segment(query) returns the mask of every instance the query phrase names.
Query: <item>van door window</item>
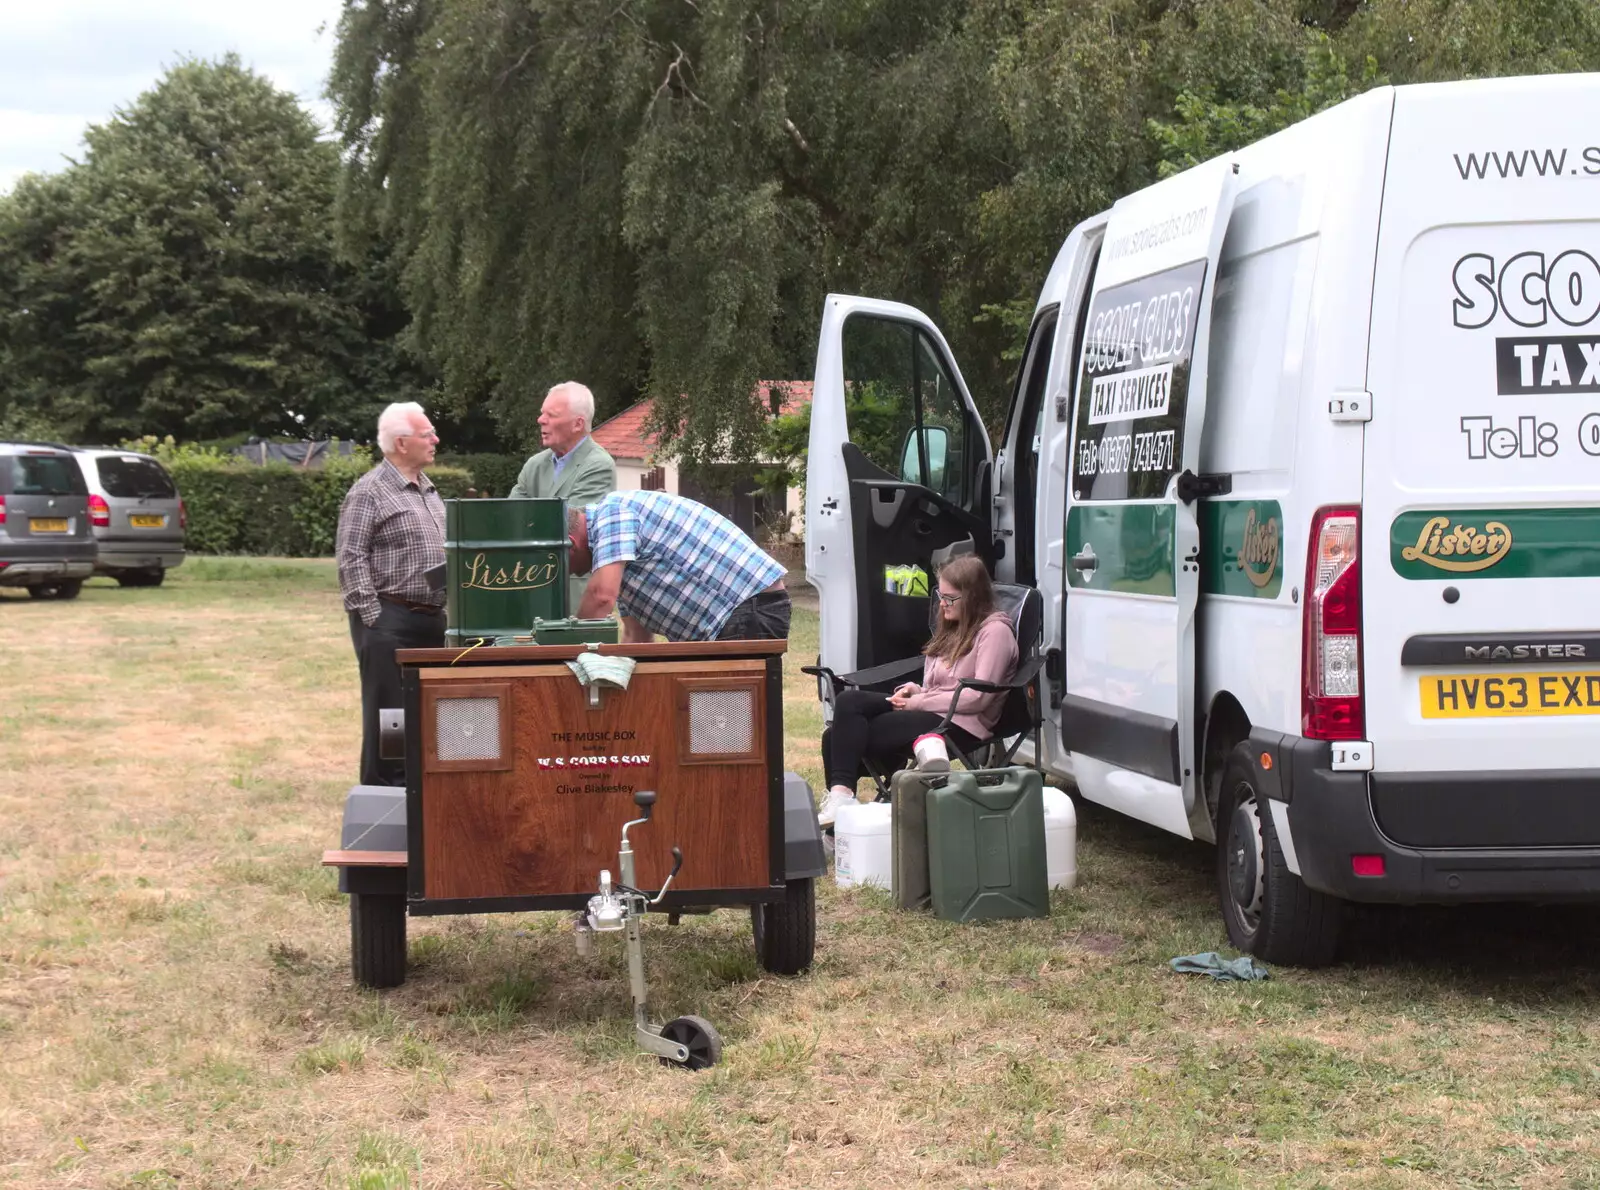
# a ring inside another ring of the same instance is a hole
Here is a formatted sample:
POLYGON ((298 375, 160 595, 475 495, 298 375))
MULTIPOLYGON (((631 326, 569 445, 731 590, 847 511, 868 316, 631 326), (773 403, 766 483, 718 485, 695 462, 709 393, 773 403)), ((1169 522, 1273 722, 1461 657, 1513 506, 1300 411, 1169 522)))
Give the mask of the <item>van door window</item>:
POLYGON ((1059 307, 1049 307, 1039 315, 1030 331, 1013 399, 1013 416, 1016 420, 1012 490, 1013 523, 1016 582, 1028 584, 1035 582, 1035 541, 1039 468, 1045 413, 1044 393, 1059 314, 1059 307))
POLYGON ((916 325, 892 320, 855 315, 843 327, 842 350, 846 389, 846 413, 850 440, 870 461, 888 474, 933 490, 961 508, 970 501, 971 433, 963 398, 937 347, 916 325))

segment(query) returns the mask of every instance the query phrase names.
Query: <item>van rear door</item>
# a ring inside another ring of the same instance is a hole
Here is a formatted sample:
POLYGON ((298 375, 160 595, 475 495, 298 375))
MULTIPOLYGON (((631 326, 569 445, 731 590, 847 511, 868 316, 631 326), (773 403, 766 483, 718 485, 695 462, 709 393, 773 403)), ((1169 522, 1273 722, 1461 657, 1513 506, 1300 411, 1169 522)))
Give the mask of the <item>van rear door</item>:
POLYGON ((1068 492, 1063 648, 1065 673, 1060 732, 1083 796, 1187 837, 1195 801, 1195 614, 1199 592, 1199 537, 1195 501, 1205 492, 1198 479, 1213 292, 1234 190, 1235 166, 1224 157, 1120 200, 1111 212, 1092 289, 1077 377, 1068 492))
POLYGON ((1376 269, 1370 361, 1371 419, 1365 434, 1361 539, 1363 712, 1371 747, 1373 813, 1394 842, 1423 848, 1600 845, 1600 331, 1600 76, 1569 75, 1408 88, 1397 90, 1376 269))

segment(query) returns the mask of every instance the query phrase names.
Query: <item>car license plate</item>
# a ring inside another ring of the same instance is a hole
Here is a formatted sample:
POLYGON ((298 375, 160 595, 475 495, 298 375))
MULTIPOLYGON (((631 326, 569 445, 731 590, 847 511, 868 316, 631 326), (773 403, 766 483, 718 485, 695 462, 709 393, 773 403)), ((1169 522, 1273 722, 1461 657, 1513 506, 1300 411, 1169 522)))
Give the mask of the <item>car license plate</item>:
POLYGON ((64 518, 30 518, 30 528, 32 533, 65 533, 69 531, 69 521, 64 518))
POLYGON ((165 526, 166 520, 165 514, 130 514, 130 526, 137 528, 161 528, 165 526))
POLYGON ((1600 672, 1590 670, 1508 674, 1428 675, 1421 679, 1421 714, 1427 719, 1576 715, 1600 715, 1600 672))

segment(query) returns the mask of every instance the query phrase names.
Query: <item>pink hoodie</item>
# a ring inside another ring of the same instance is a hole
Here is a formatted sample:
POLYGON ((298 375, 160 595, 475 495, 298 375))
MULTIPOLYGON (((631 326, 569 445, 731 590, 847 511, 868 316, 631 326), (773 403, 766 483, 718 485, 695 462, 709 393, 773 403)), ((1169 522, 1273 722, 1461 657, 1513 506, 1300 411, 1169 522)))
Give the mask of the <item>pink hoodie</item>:
MULTIPOLYGON (((989 614, 981 625, 971 650, 952 665, 943 658, 927 657, 921 691, 910 698, 905 708, 945 713, 951 706, 958 682, 963 679, 975 679, 996 684, 1010 681, 1015 671, 1019 657, 1017 644, 1009 619, 1002 611, 989 614)), ((968 690, 962 692, 960 704, 952 722, 980 740, 988 738, 1001 714, 1005 695, 968 690)))

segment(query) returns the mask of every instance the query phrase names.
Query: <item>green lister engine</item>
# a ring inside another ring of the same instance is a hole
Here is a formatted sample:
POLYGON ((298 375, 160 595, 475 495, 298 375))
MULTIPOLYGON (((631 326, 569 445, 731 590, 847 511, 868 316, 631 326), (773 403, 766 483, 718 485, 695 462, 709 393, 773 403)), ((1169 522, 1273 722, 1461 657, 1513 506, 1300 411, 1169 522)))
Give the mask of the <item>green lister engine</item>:
POLYGON ((617 642, 619 626, 615 620, 574 621, 567 605, 570 542, 566 530, 566 501, 557 499, 447 499, 445 578, 448 616, 447 645, 617 642))

